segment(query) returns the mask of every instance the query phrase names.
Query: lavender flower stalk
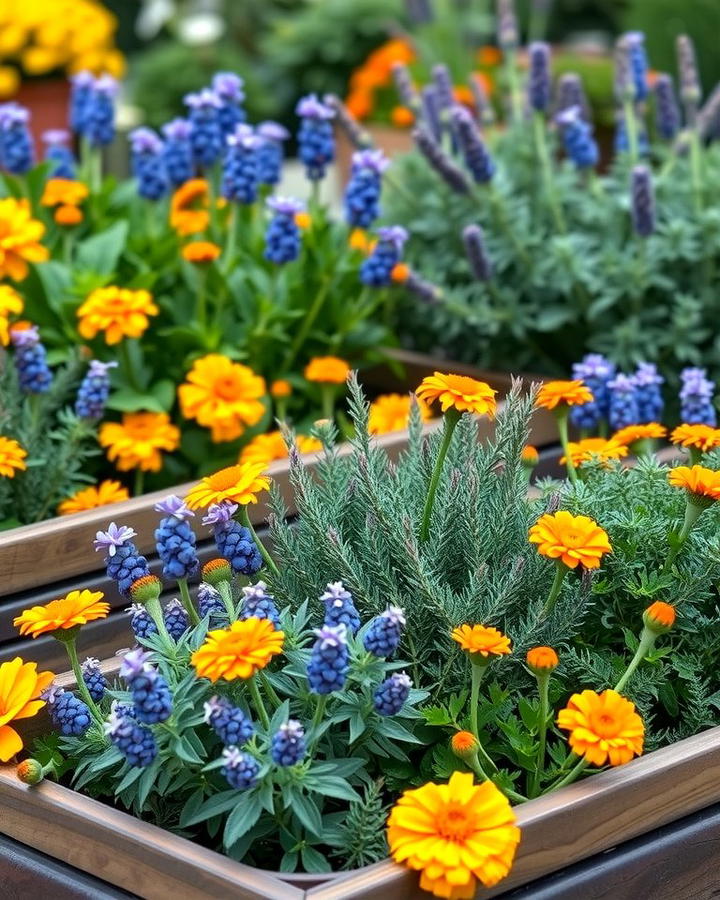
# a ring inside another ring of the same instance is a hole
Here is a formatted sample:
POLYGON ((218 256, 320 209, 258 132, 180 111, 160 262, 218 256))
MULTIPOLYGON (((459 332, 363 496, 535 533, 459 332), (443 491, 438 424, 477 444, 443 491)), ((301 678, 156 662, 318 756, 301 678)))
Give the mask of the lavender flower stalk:
POLYGON ((695 124, 695 120, 702 94, 694 45, 689 35, 679 35, 676 40, 676 50, 678 61, 678 68, 680 76, 680 95, 685 111, 686 122, 692 128, 695 124))
POLYGON ((331 94, 324 96, 324 103, 334 110, 336 121, 356 149, 367 149, 373 147, 373 140, 371 135, 364 129, 338 96, 331 94))
POLYGON ((436 306, 441 303, 444 297, 443 290, 438 286, 420 277, 416 272, 410 269, 403 283, 407 291, 408 291, 420 300, 432 306, 436 306))
POLYGON ((463 239, 466 255, 468 259, 472 273, 477 280, 483 282, 489 282, 493 275, 493 266, 488 254, 483 229, 479 224, 470 224, 463 231, 463 239))
POLYGON ((440 116, 440 108, 436 88, 432 85, 426 85, 421 92, 421 98, 422 120, 432 138, 437 142, 441 141, 442 132, 440 116))
POLYGON ((634 232, 641 237, 648 237, 654 232, 656 223, 655 212, 654 190, 650 170, 645 166, 635 166, 632 171, 631 194, 631 212, 634 232))
POLYGON ((432 82, 434 87, 441 119, 441 122, 448 117, 450 111, 454 105, 454 97, 452 81, 448 67, 443 64, 438 64, 432 67, 432 82))
POLYGON ((449 157, 439 146, 428 131, 422 126, 413 130, 412 136, 418 148, 431 166, 452 189, 461 194, 467 194, 470 190, 470 185, 464 173, 453 163, 449 157))
POLYGON ((472 73, 469 78, 469 86, 473 96, 476 109, 476 116, 480 125, 485 126, 489 126, 493 124, 495 120, 495 115, 492 105, 489 101, 483 85, 479 78, 472 73))
POLYGON ((481 136, 478 128, 472 116, 464 107, 455 106, 452 112, 452 122, 458 145, 463 156, 467 167, 477 183, 486 184, 492 179, 495 171, 495 166, 491 156, 481 136))
POLYGON ((537 112, 542 113, 546 112, 549 106, 551 89, 550 68, 550 46, 543 42, 538 41, 532 43, 529 48, 529 61, 528 98, 531 107, 537 112))
POLYGON ((676 97, 672 79, 669 75, 661 73, 657 78, 654 88, 656 103, 656 126, 658 134, 664 139, 670 141, 676 137, 681 125, 680 112, 676 97))
POLYGON ((517 49, 519 42, 519 35, 517 19, 515 13, 513 0, 497 0, 496 13, 498 44, 504 51, 517 49))
POLYGON ((420 111, 421 102, 418 93, 413 84, 410 73, 406 65, 397 61, 392 67, 392 74, 396 90, 397 90, 401 104, 410 109, 416 114, 420 111))
POLYGON ((589 106, 581 78, 575 73, 565 73, 558 79, 556 106, 558 113, 572 107, 577 107, 581 118, 587 122, 589 119, 589 106))

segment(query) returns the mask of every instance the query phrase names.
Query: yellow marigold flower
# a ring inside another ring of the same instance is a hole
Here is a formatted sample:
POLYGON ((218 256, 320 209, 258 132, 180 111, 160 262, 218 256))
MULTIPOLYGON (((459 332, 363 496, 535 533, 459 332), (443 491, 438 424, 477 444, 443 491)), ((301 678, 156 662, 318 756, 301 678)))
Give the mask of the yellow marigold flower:
POLYGON ((0 284, 0 345, 5 346, 9 345, 10 327, 10 316, 22 313, 24 306, 23 299, 19 293, 9 285, 5 284, 0 284))
POLYGON ((192 654, 191 661, 199 677, 205 677, 214 683, 221 678, 228 681, 238 678, 249 679, 259 670, 264 669, 274 656, 282 652, 284 637, 284 632, 276 630, 270 620, 251 617, 244 620, 234 622, 229 628, 215 630, 208 632, 204 644, 192 654))
POLYGON ((349 239, 349 245, 351 249, 358 250, 365 253, 369 252, 370 239, 366 230, 359 228, 355 228, 351 233, 349 239))
POLYGON ((189 262, 197 264, 208 264, 218 259, 221 254, 221 249, 218 245, 208 241, 193 241, 184 246, 181 251, 183 259, 189 262))
POLYGON ((671 442, 682 446, 696 448, 702 452, 706 452, 716 447, 720 446, 720 429, 703 424, 681 424, 672 431, 670 438, 671 442))
POLYGON ((294 218, 295 223, 300 229, 305 230, 309 229, 312 224, 312 220, 311 216, 308 212, 304 211, 299 211, 295 213, 294 218))
POLYGON ((49 257, 49 250, 40 243, 46 229, 42 222, 31 217, 30 205, 27 200, 17 200, 13 198, 0 199, 0 280, 9 277, 16 281, 22 281, 28 274, 28 263, 36 263, 46 261, 49 257))
POLYGON ((15 440, 0 435, 0 477, 13 478, 17 471, 26 470, 27 466, 24 460, 27 456, 27 451, 15 440))
POLYGON ((92 339, 100 332, 104 332, 106 343, 110 345, 119 343, 124 337, 140 338, 149 325, 149 316, 157 315, 159 311, 149 291, 125 289, 115 286, 94 289, 77 311, 79 332, 84 339, 92 339))
POLYGON ((451 633, 452 639, 458 643, 462 650, 469 653, 473 661, 489 660, 490 656, 500 656, 510 654, 511 650, 510 639, 497 629, 481 625, 474 625, 464 624, 453 629, 451 633))
POLYGON ((525 466, 532 467, 536 466, 539 461, 539 454, 536 448, 531 445, 526 445, 522 448, 521 455, 521 461, 525 466))
POLYGON ((668 481, 674 486, 682 488, 693 498, 709 503, 720 499, 720 471, 715 471, 699 465, 693 465, 693 467, 681 466, 676 467, 668 471, 668 481))
POLYGON ((451 737, 451 748, 454 754, 460 758, 468 758, 476 754, 480 746, 479 741, 472 732, 466 731, 458 731, 451 737))
POLYGON ((611 436, 611 440, 623 444, 630 445, 638 441, 648 439, 657 439, 666 437, 667 433, 667 429, 659 423, 649 423, 638 425, 631 425, 621 429, 611 436))
MULTIPOLYGON (((613 439, 608 440, 599 437, 595 437, 568 443, 568 450, 573 466, 577 467, 596 458, 603 460, 619 459, 628 455, 628 446, 613 439)), ((560 463, 566 463, 566 456, 560 457, 560 463)))
POLYGON ((185 383, 179 386, 178 395, 182 413, 186 418, 195 419, 200 425, 210 428, 212 440, 217 442, 234 440, 244 432, 246 426, 252 426, 258 423, 265 413, 265 407, 260 399, 266 392, 265 380, 246 366, 235 362, 220 354, 210 354, 195 361, 185 383))
POLYGON ((101 446, 108 449, 108 459, 114 462, 119 471, 129 471, 135 469, 156 472, 162 468, 163 460, 161 451, 173 452, 180 444, 180 431, 171 421, 167 413, 143 412, 123 414, 122 423, 108 422, 101 425, 98 437, 101 446))
POLYGON ((634 756, 642 754, 644 738, 644 724, 633 703, 613 690, 609 689, 599 694, 589 689, 572 695, 566 707, 558 713, 557 724, 559 728, 569 731, 569 742, 572 750, 591 764, 601 766, 608 762, 614 767, 630 761, 634 756))
MULTIPOLYGON (((242 450, 239 459, 239 463, 261 463, 265 466, 274 461, 287 458, 289 452, 281 432, 277 430, 272 432, 255 436, 242 450)), ((318 439, 308 436, 298 435, 295 440, 299 453, 310 453, 322 450, 322 444, 318 439)))
POLYGON ((82 223, 84 217, 82 211, 77 207, 69 205, 64 205, 58 207, 55 211, 54 216, 54 220, 57 224, 65 226, 74 226, 82 223))
POLYGON ((88 197, 89 189, 83 182, 62 178, 51 178, 46 182, 43 194, 40 201, 41 205, 49 207, 60 206, 78 206, 88 197))
POLYGON ((62 630, 67 630, 107 616, 110 609, 109 603, 102 601, 104 593, 100 591, 95 592, 86 589, 70 591, 65 597, 51 601, 43 606, 38 605, 26 610, 13 620, 13 624, 19 627, 21 636, 29 635, 34 638, 42 634, 62 630))
POLYGON ((544 514, 529 531, 529 541, 538 545, 538 552, 549 559, 560 559, 567 567, 575 569, 579 563, 589 569, 598 568, 603 554, 612 552, 607 533, 592 519, 583 515, 575 516, 567 511, 562 510, 554 514, 544 514))
POLYGON ((495 390, 485 383, 466 376, 450 374, 444 374, 436 371, 433 375, 425 378, 415 392, 419 398, 429 403, 439 401, 443 413, 452 408, 461 413, 466 412, 494 417, 496 409, 495 390))
POLYGON ((32 717, 45 705, 45 701, 39 699, 42 692, 52 683, 54 675, 50 672, 37 673, 37 664, 33 662, 24 663, 20 657, 16 657, 10 661, 0 664, 0 762, 7 762, 24 748, 22 738, 10 724, 15 721, 32 717))
POLYGON ((545 674, 551 672, 556 669, 559 663, 559 659, 556 652, 553 648, 545 646, 540 646, 531 649, 527 652, 526 659, 529 668, 536 674, 545 674))
POLYGON ((395 283, 402 284, 406 282, 411 274, 411 270, 409 265, 405 263, 400 262, 395 265, 391 271, 391 280, 395 283))
MULTIPOLYGON (((369 414, 369 434, 379 435, 402 430, 408 427, 411 407, 411 395, 405 394, 392 393, 378 396, 370 405, 369 414)), ((421 418, 424 423, 431 418, 431 411, 427 404, 418 398, 421 418)))
POLYGON ((581 380, 572 380, 566 381, 561 380, 548 382, 542 385, 536 398, 536 407, 554 410, 560 405, 570 406, 584 404, 593 401, 593 394, 581 380))
POLYGON ((59 504, 58 515, 67 515, 89 510, 129 499, 130 495, 126 487, 116 480, 105 480, 98 484, 80 490, 59 504))
POLYGON ((490 781, 475 786, 472 773, 453 772, 448 784, 428 783, 419 788, 405 791, 395 804, 388 818, 387 835, 391 858, 420 872, 420 888, 446 900, 471 900, 476 894, 478 881, 487 887, 492 887, 508 874, 512 866, 520 834, 513 811, 505 795, 490 781))
POLYGON ((209 185, 205 179, 195 178, 184 183, 172 194, 170 209, 170 226, 183 236, 205 231, 209 225, 210 220, 209 211, 209 185))
POLYGON ((304 373, 304 377, 309 381, 324 384, 344 384, 351 370, 349 364, 345 361, 337 357, 331 356, 324 357, 316 357, 311 360, 305 368, 304 373))
POLYGON ((205 477, 189 491, 185 499, 190 509, 205 508, 216 503, 226 500, 242 505, 256 503, 258 494, 269 489, 270 479, 262 474, 266 464, 254 462, 231 466, 205 477))
POLYGON ((11 66, 2 65, 0 68, 0 98, 4 100, 14 96, 20 87, 21 80, 19 72, 11 66))
POLYGON ((657 634, 661 634, 671 630, 675 623, 676 619, 676 613, 675 608, 671 605, 662 601, 655 601, 643 612, 643 619, 644 623, 648 629, 657 634))
POLYGON ((270 387, 270 393, 273 398, 285 398, 291 396, 292 392, 292 385, 287 380, 281 379, 273 381, 270 387))

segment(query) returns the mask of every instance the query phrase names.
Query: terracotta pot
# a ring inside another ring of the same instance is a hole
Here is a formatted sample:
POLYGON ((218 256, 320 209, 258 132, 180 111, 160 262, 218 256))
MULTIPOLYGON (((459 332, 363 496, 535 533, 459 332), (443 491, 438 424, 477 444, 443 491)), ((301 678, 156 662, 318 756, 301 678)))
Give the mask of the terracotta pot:
POLYGON ((30 127, 35 141, 38 155, 42 149, 41 137, 43 132, 50 129, 68 128, 68 110, 70 95, 70 85, 68 80, 64 78, 52 78, 48 79, 23 81, 14 100, 29 109, 31 113, 30 127))

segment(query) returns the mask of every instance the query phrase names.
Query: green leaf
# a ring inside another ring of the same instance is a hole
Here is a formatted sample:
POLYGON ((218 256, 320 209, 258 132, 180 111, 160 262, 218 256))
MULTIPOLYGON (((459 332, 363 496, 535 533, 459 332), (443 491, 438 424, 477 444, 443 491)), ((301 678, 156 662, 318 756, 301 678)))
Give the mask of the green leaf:
POLYGON ((185 817, 184 812, 180 822, 181 827, 189 827, 212 818, 220 815, 235 807, 238 800, 238 791, 234 789, 230 789, 213 795, 194 812, 185 817))
POLYGON ((301 857, 304 870, 309 873, 325 873, 331 871, 331 867, 326 857, 311 846, 304 846, 301 851, 301 857))
POLYGON ((345 779, 337 776, 327 775, 311 780, 307 778, 305 784, 313 791, 322 795, 350 801, 351 802, 359 802, 361 798, 345 779))
POLYGON ((299 791, 296 791, 293 796, 292 811, 297 817, 303 826, 317 837, 321 837, 322 833, 322 820, 320 812, 317 806, 313 800, 299 791))
POLYGON ((160 413, 165 412, 170 408, 165 406, 158 399, 154 393, 144 393, 138 392, 130 388, 122 388, 113 392, 109 398, 106 404, 108 408, 123 412, 128 412, 147 411, 160 413))
POLYGON ((86 269, 101 275, 110 275, 116 271, 119 257, 126 243, 129 225, 127 221, 121 220, 100 233, 87 239, 80 244, 77 251, 76 263, 77 269, 86 269))
POLYGON ((255 825, 263 809, 258 791, 253 790, 240 794, 236 805, 226 822, 223 838, 224 847, 230 847, 255 825))
POLYGON ((358 709, 350 716, 349 731, 349 742, 351 744, 358 740, 366 730, 367 726, 362 714, 358 709))

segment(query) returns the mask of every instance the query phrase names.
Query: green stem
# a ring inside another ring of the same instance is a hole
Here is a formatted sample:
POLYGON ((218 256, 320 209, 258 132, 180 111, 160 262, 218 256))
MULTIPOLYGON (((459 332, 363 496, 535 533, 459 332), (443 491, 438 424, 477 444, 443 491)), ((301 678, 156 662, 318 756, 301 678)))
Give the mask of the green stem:
POLYGON ((498 769, 494 762, 485 750, 479 736, 478 720, 479 704, 479 691, 487 666, 471 663, 471 689, 470 708, 471 730, 478 742, 478 753, 489 767, 493 773, 497 773, 498 769))
POLYGON ((556 193, 546 135, 546 123, 543 114, 536 110, 533 114, 533 128, 536 150, 543 180, 547 201, 554 219, 557 230, 562 233, 566 233, 567 229, 562 211, 556 193))
POLYGON ((614 690, 620 694, 629 680, 647 654, 653 647, 658 635, 645 627, 642 632, 640 642, 634 656, 623 675, 617 683, 614 690))
POLYGON ((265 730, 269 732, 270 724, 270 719, 261 696, 254 676, 248 680, 248 685, 249 689, 255 709, 265 730))
POLYGON ((192 601, 189 590, 188 583, 186 578, 178 578, 178 584, 183 605, 187 611, 192 627, 198 625, 200 621, 198 613, 192 601))
POLYGON ((689 456, 690 466, 698 465, 701 464, 703 453, 699 448, 690 446, 689 449, 689 456))
POLYGON ((206 288, 207 274, 205 266, 201 264, 198 268, 197 276, 198 278, 198 288, 196 300, 196 319, 205 333, 207 326, 207 304, 206 300, 207 296, 206 288))
POLYGON ((335 393, 334 385, 328 384, 322 384, 320 388, 321 394, 321 404, 322 416, 330 422, 334 421, 335 393))
POLYGON ((515 49, 508 48, 504 53, 506 77, 508 82, 511 104, 511 114, 514 125, 520 123, 523 117, 523 109, 522 96, 519 83, 515 49))
POLYGON ((564 453, 569 480, 573 485, 577 485, 577 473, 570 454, 569 448, 568 425, 568 407, 563 406, 555 410, 555 413, 559 436, 564 453))
POLYGON ((586 758, 581 758, 572 770, 564 777, 560 780, 554 783, 545 793, 556 790, 569 784, 575 780, 584 770, 588 765, 586 758))
POLYGON ((284 360, 278 371, 282 374, 290 372, 297 355, 308 335, 325 301, 329 288, 330 282, 326 275, 322 284, 318 290, 311 306, 304 318, 302 324, 298 330, 291 346, 288 351, 284 360))
POLYGON ((138 381, 133 367, 131 361, 129 351, 128 338, 119 342, 119 353, 121 360, 122 368, 126 378, 133 390, 139 393, 143 392, 138 381))
POLYGON ((60 640, 65 646, 68 655, 72 670, 76 680, 77 689, 97 723, 102 725, 104 719, 100 711, 91 696, 82 676, 82 672, 78 658, 76 644, 76 638, 73 636, 70 640, 60 640))
POLYGON ((541 779, 545 766, 548 712, 549 708, 549 673, 540 675, 536 675, 540 699, 540 703, 538 727, 538 751, 535 771, 531 782, 530 791, 530 796, 537 796, 541 779))
POLYGON ((259 673, 262 683, 264 691, 276 711, 282 704, 282 701, 277 693, 274 689, 267 675, 264 671, 260 671, 259 673))
POLYGON ((276 577, 280 577, 280 572, 274 561, 271 557, 267 550, 257 536, 251 522, 250 521, 246 506, 240 506, 240 515, 241 523, 248 529, 260 552, 267 567, 276 577))
POLYGON ((138 497, 142 495, 144 490, 144 471, 139 467, 135 469, 134 477, 133 496, 138 497))
POLYGON ((235 620, 236 613, 232 595, 232 591, 230 583, 226 581, 219 581, 216 586, 228 614, 230 624, 235 620))
POLYGON ((275 398, 275 418, 281 422, 285 422, 287 418, 287 398, 283 397, 281 398, 275 398))
POLYGON ((701 215, 703 208, 703 195, 702 152, 699 135, 697 128, 693 128, 690 133, 690 160, 692 191, 695 213, 701 215))
POLYGON ((542 611, 542 618, 546 618, 553 610, 561 590, 565 578, 569 570, 560 560, 556 560, 556 573, 549 594, 542 611))
POLYGON ((460 413, 451 408, 445 413, 444 434, 429 486, 422 519, 420 534, 420 542, 423 543, 428 539, 430 526, 431 515, 442 469, 448 452, 454 431, 460 419, 460 413))
POLYGON ((628 149, 631 165, 635 165, 638 160, 638 128, 633 102, 630 98, 624 100, 623 105, 623 109, 628 145, 628 149))
POLYGON ((687 498, 686 503, 685 516, 682 528, 675 546, 670 549, 662 569, 662 574, 666 573, 682 548, 697 520, 703 511, 703 507, 687 498))
POLYGON ((316 696, 318 697, 311 725, 311 732, 315 735, 322 722, 328 700, 328 695, 325 694, 316 696))
POLYGON ((145 608, 155 624, 161 638, 171 652, 174 652, 175 644, 168 632, 165 624, 164 617, 159 597, 154 597, 144 602, 145 608))

